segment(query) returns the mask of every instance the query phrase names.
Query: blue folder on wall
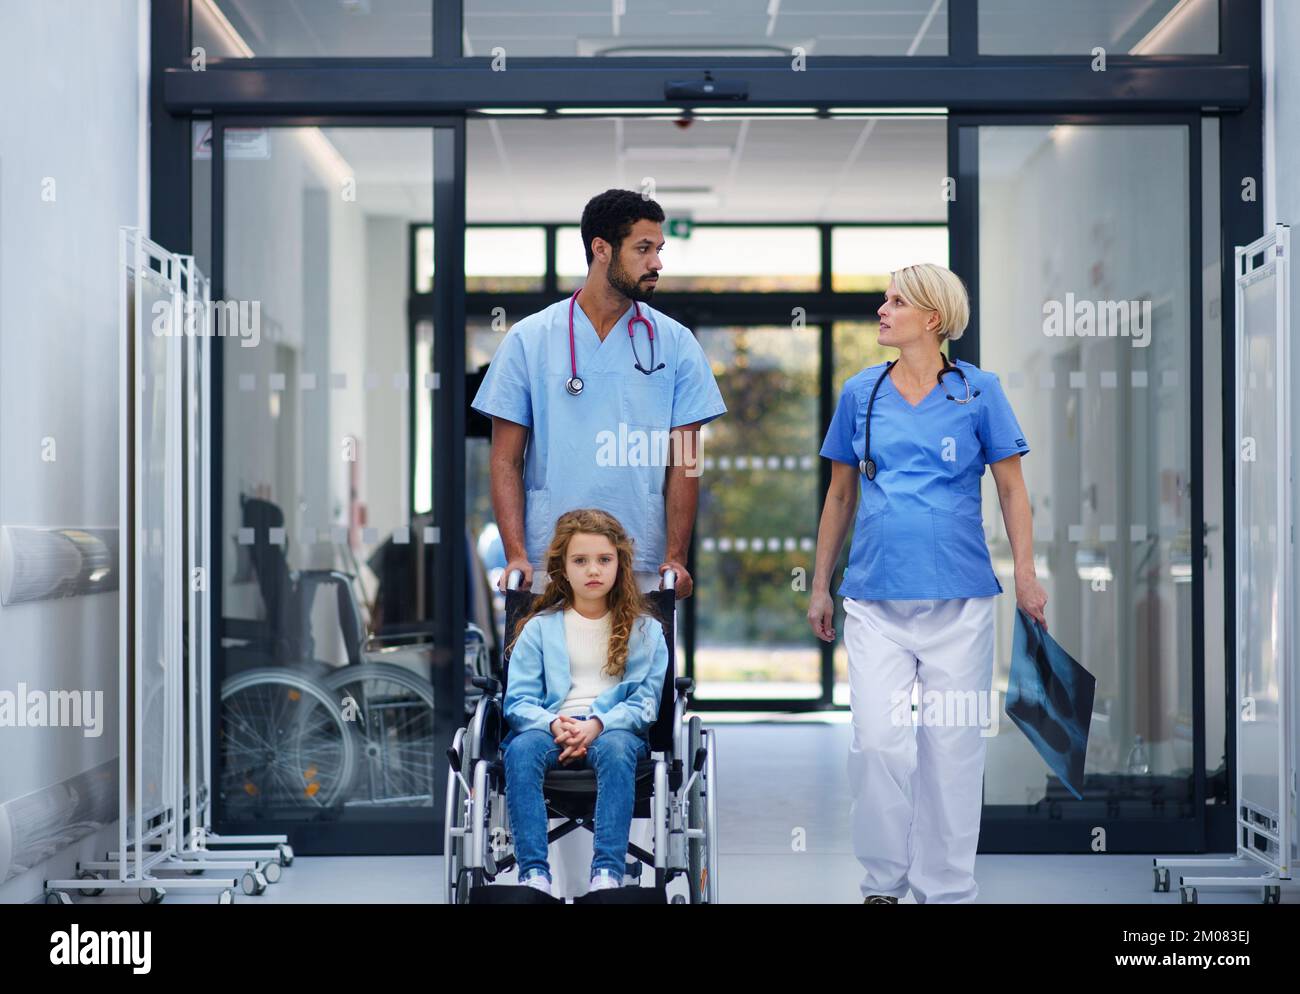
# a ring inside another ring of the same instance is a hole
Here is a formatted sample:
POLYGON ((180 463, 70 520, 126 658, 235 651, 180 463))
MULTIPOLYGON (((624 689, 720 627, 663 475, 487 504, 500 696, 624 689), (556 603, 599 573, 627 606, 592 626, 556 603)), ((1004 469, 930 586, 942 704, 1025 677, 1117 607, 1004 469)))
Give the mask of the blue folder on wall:
POLYGON ((1035 747, 1051 769, 1077 798, 1081 799, 1088 738, 1095 691, 1096 679, 1053 640, 1043 627, 1018 606, 1005 711, 1035 747))

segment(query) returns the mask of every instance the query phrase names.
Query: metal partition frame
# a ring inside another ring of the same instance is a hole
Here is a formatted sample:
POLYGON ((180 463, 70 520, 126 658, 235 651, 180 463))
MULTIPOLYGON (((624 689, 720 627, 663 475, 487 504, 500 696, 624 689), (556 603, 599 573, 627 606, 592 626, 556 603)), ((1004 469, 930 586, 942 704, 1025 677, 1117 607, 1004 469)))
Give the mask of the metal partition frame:
POLYGON ((1236 651, 1237 722, 1236 816, 1239 855, 1249 855, 1284 879, 1290 879, 1295 812, 1296 774, 1292 746, 1296 721, 1292 691, 1295 663, 1295 588, 1293 572, 1294 539, 1290 500, 1294 482, 1290 453, 1292 429, 1290 317, 1290 228, 1279 224, 1267 236, 1235 251, 1237 428, 1236 493, 1237 561, 1237 626, 1236 651), (1251 658, 1245 632, 1252 589, 1246 582, 1250 536, 1260 527, 1277 536, 1274 606, 1276 631, 1263 634, 1262 642, 1273 651, 1251 658), (1253 521, 1247 507, 1257 485, 1242 454, 1248 405, 1271 406, 1278 443, 1274 452, 1255 453, 1254 466, 1271 459, 1274 470, 1271 485, 1274 516, 1266 521, 1253 521), (1272 397, 1256 375, 1248 345, 1257 332, 1247 321, 1246 288, 1271 278, 1274 287, 1275 322, 1271 330, 1272 397), (1262 759, 1244 741, 1259 723, 1258 702, 1246 692, 1259 683, 1269 681, 1271 674, 1277 694, 1276 744, 1265 768, 1254 770, 1251 759, 1262 759), (1256 795, 1258 778, 1270 777, 1264 795, 1256 795))
POLYGON ((1252 876, 1180 876, 1181 903, 1198 903, 1198 890, 1262 889, 1264 903, 1279 903, 1282 882, 1290 880, 1296 844, 1295 668, 1296 615, 1294 565, 1294 523, 1290 504, 1295 474, 1291 458, 1290 228, 1279 223, 1265 236, 1235 249, 1233 275, 1235 290, 1234 432, 1236 568, 1235 621, 1232 631, 1235 684, 1233 738, 1235 745, 1235 855, 1229 858, 1154 860, 1155 890, 1169 890, 1171 867, 1264 871, 1252 876), (1257 332, 1247 319, 1247 290, 1271 279, 1274 297, 1272 325, 1257 332), (1261 575, 1251 549, 1263 534, 1263 543, 1272 543, 1276 561, 1269 575, 1261 575), (1252 606, 1264 601, 1272 612, 1269 631, 1248 632, 1252 606), (1274 442, 1270 451, 1259 451, 1254 445, 1262 420, 1274 442), (1250 505, 1257 496, 1267 505, 1263 520, 1256 520, 1250 505), (1260 580, 1272 583, 1272 592, 1255 589, 1260 580), (1264 701, 1255 696, 1259 686, 1270 691, 1264 701), (1266 347, 1252 350, 1252 337, 1266 347), (1267 467, 1272 474, 1259 472, 1253 467, 1267 467))
POLYGON ((211 675, 211 605, 210 490, 212 441, 211 410, 211 340, 217 329, 213 320, 211 283, 198 268, 192 256, 181 256, 188 301, 185 359, 185 561, 182 569, 187 667, 183 707, 187 776, 181 783, 180 794, 185 805, 182 837, 177 848, 188 869, 239 870, 254 877, 248 888, 260 894, 268 864, 288 866, 294 857, 286 835, 221 836, 212 832, 211 675), (253 845, 275 846, 271 849, 249 849, 253 845), (221 846, 240 847, 226 852, 221 846))
POLYGON ((183 750, 185 540, 182 485, 187 447, 183 433, 184 335, 197 281, 184 260, 126 226, 119 233, 119 532, 121 536, 119 615, 119 798, 118 847, 104 862, 79 862, 77 879, 45 881, 47 903, 71 903, 70 889, 91 895, 106 890, 138 890, 145 904, 161 901, 167 890, 219 891, 221 903, 230 903, 236 880, 219 876, 189 879, 161 878, 156 871, 189 868, 179 859, 185 799, 183 750), (161 574, 150 591, 146 569, 149 550, 157 552, 161 574), (148 448, 145 424, 160 424, 161 452, 148 448), (145 314, 146 281, 159 291, 159 297, 145 314), (146 622, 154 622, 156 642, 147 642, 146 622), (162 514, 146 518, 146 494, 152 494, 151 509, 162 514))

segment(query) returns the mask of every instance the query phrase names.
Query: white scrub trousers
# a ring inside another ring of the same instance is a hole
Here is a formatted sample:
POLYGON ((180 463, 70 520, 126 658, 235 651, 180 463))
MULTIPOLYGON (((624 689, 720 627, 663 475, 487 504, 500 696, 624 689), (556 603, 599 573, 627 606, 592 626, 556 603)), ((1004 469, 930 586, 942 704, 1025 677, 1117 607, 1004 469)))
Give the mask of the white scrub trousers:
POLYGON ((961 903, 974 901, 979 891, 973 875, 982 811, 982 785, 987 739, 981 732, 978 715, 997 721, 989 711, 993 656, 993 596, 936 600, 845 600, 845 642, 848 655, 852 728, 848 772, 852 801, 850 813, 854 853, 866 871, 860 886, 862 894, 904 897, 910 887, 918 903, 961 903), (925 721, 927 696, 931 691, 954 692, 941 700, 958 702, 954 709, 944 705, 943 714, 963 717, 950 723, 925 721), (914 728, 902 700, 911 700, 913 681, 920 680, 920 721, 914 728), (978 711, 967 707, 972 689, 983 697, 978 711))

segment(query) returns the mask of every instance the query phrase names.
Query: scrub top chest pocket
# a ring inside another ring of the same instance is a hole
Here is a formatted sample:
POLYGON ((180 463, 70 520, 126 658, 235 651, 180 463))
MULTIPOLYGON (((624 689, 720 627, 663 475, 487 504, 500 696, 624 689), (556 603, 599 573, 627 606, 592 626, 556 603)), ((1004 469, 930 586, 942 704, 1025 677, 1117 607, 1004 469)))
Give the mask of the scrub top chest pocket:
POLYGON ((666 429, 671 427, 672 401, 670 366, 646 376, 633 368, 621 376, 622 411, 623 419, 629 426, 648 428, 666 429))

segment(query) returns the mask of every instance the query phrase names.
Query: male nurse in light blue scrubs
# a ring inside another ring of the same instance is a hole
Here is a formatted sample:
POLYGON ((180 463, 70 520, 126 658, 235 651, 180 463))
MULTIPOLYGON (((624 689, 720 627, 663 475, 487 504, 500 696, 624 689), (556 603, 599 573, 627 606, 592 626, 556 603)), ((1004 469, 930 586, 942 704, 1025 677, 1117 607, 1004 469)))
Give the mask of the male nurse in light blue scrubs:
MULTIPOLYGON (((632 191, 609 190, 588 201, 580 222, 589 270, 577 293, 515 323, 500 345, 471 406, 493 420, 490 467, 493 507, 508 562, 499 585, 517 568, 524 574, 524 588, 541 594, 548 580, 541 566, 559 516, 572 508, 597 507, 617 517, 634 541, 633 568, 642 591, 656 590, 664 569, 676 571, 676 598, 690 597, 694 581, 684 566, 698 503, 700 427, 727 411, 703 350, 687 327, 647 305, 656 290, 662 262, 664 212, 656 202, 632 191)), ((591 856, 587 832, 568 835, 574 850, 556 845, 551 862, 556 897, 581 894, 591 856)), ((644 818, 633 821, 630 842, 649 849, 654 828, 644 818)))
POLYGON ((820 454, 832 461, 832 477, 821 519, 808 619, 818 638, 835 640, 829 583, 850 523, 855 524, 849 562, 838 592, 844 599, 852 724, 849 767, 853 848, 865 871, 860 888, 866 904, 891 904, 911 890, 918 903, 972 902, 979 892, 973 875, 982 811, 982 778, 988 734, 996 731, 997 703, 991 695, 994 599, 1004 590, 992 567, 983 531, 980 484, 986 465, 991 469, 1013 554, 1017 603, 1044 626, 1046 595, 1035 576, 1030 507, 1020 462, 1030 449, 996 375, 942 355, 941 344, 959 338, 968 322, 969 304, 964 284, 947 268, 924 264, 895 271, 880 310, 879 343, 899 349, 899 358, 864 369, 846 382, 820 454), (914 729, 911 700, 914 681, 921 683, 920 725, 914 729))
POLYGON ((541 567, 558 516, 571 509, 597 506, 618 518, 635 542, 634 570, 643 590, 657 589, 661 572, 671 567, 677 574, 677 599, 688 597, 694 584, 685 566, 699 495, 699 427, 727 411, 703 350, 687 327, 647 305, 656 290, 662 262, 664 212, 656 202, 630 190, 609 190, 593 198, 584 208, 580 228, 590 270, 577 293, 515 323, 500 345, 471 406, 492 419, 491 490, 495 514, 508 561, 500 586, 515 568, 524 572, 524 586, 540 594, 547 582, 541 567))

